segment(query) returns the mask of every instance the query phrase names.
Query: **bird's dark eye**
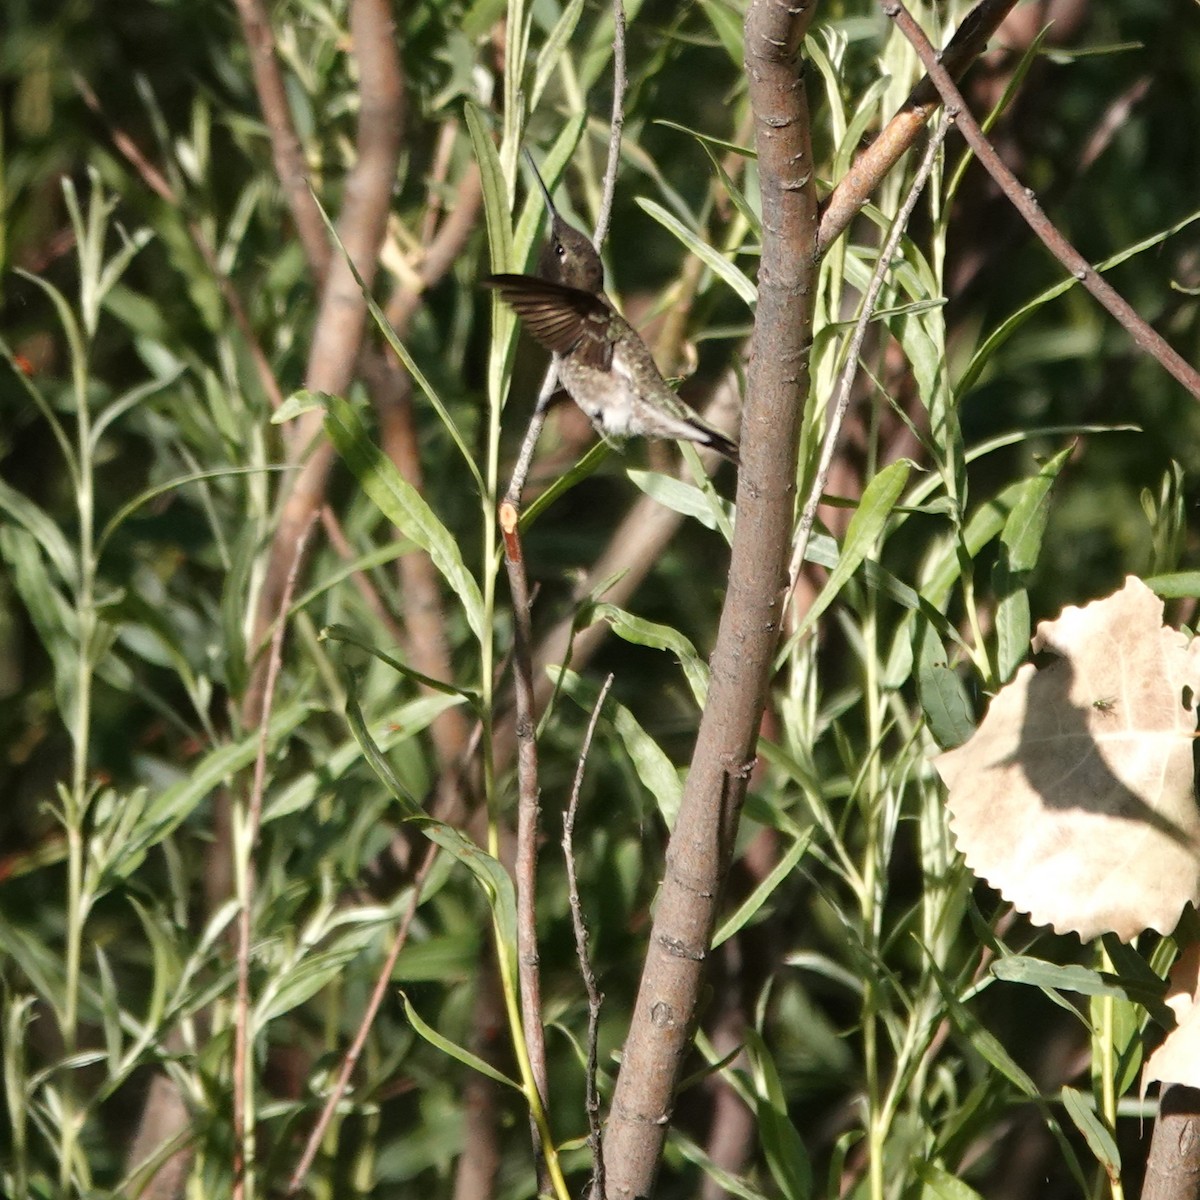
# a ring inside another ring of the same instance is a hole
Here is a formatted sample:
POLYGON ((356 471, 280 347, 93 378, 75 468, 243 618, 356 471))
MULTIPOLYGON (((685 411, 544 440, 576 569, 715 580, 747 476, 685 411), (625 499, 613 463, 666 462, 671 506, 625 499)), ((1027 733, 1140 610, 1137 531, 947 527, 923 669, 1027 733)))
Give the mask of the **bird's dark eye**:
POLYGON ((564 244, 560 242, 556 242, 555 247, 555 254, 561 259, 566 258, 566 249, 564 244))

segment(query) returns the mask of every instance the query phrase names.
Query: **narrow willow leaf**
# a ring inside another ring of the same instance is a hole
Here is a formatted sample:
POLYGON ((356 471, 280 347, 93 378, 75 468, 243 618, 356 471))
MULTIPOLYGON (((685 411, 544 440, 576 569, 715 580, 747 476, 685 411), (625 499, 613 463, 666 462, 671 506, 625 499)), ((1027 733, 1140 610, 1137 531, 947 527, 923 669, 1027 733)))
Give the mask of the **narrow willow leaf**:
POLYGON ((930 733, 941 747, 948 749, 961 745, 973 734, 975 725, 974 710, 964 684, 957 672, 950 667, 942 640, 929 621, 920 618, 916 623, 914 633, 916 641, 915 657, 918 698, 930 733))
POLYGON ((1092 969, 1081 964, 1058 965, 1029 956, 1009 955, 997 960, 991 967, 992 976, 1000 980, 1099 997, 1114 997, 1148 1007, 1155 1005, 1169 1013, 1163 1001, 1166 991, 1166 982, 1150 972, 1150 979, 1125 977, 1092 969))
POLYGON ((513 249, 509 194, 499 156, 484 118, 476 105, 469 102, 464 105, 464 113, 476 159, 480 171, 492 271, 503 272, 514 268, 513 249))
POLYGON ((559 61, 577 26, 584 7, 583 0, 570 0, 548 35, 537 55, 529 108, 532 113, 536 111, 543 91, 558 65, 559 61))
POLYGON ((795 637, 810 629, 834 600, 873 548, 907 483, 911 462, 901 459, 880 470, 866 488, 856 511, 850 522, 837 564, 822 590, 800 623, 795 637))
POLYGON ((400 674, 436 691, 465 700, 477 708, 479 704, 479 696, 477 692, 426 675, 384 652, 348 626, 336 624, 323 628, 320 635, 321 640, 330 639, 354 646, 382 662, 400 674))
POLYGON ((351 676, 347 681, 347 722, 368 763, 401 807, 406 820, 412 822, 426 837, 448 853, 471 872, 484 891, 492 916, 499 952, 506 957, 510 978, 516 979, 516 899, 512 879, 502 865, 456 829, 428 817, 406 787, 399 780, 387 759, 367 728, 357 697, 354 681, 351 676))
POLYGON ((733 505, 720 499, 715 493, 710 494, 695 485, 659 472, 631 469, 625 473, 639 489, 665 507, 684 516, 693 518, 708 529, 719 531, 723 523, 727 524, 733 520, 733 505), (716 511, 717 506, 723 508, 723 512, 716 511))
POLYGON ((1072 444, 1050 459, 1034 477, 1022 483, 1000 536, 1001 552, 992 572, 993 591, 996 597, 996 671, 999 682, 1007 682, 1020 664, 1028 655, 1032 627, 1027 585, 1028 575, 1037 564, 1050 509, 1050 490, 1074 449, 1072 444))
POLYGON ((400 474, 396 467, 369 438, 356 410, 341 397, 329 396, 325 426, 332 442, 364 490, 397 529, 427 553, 461 603, 468 623, 482 645, 488 637, 483 601, 478 585, 463 563, 456 540, 442 524, 424 499, 400 474))
POLYGON ((689 639, 671 627, 640 618, 613 604, 602 602, 595 605, 593 612, 597 619, 607 621, 615 634, 629 643, 642 645, 674 654, 678 659, 698 707, 702 708, 706 699, 708 683, 708 668, 689 639))
POLYGON ((358 285, 366 306, 377 327, 432 405, 461 455, 481 495, 487 491, 475 459, 455 421, 436 390, 432 386, 394 330, 346 249, 335 226, 317 199, 317 207, 328 233, 358 285))
POLYGON ((1060 1095, 1066 1112, 1087 1143, 1093 1154, 1111 1180, 1120 1178, 1121 1166, 1119 1150, 1111 1133, 1100 1120, 1090 1099, 1076 1089, 1064 1086, 1060 1095))
POLYGON ((744 1035, 756 1082, 755 1106, 759 1127, 759 1137, 772 1175, 786 1200, 808 1200, 812 1193, 812 1170, 806 1149, 788 1114, 784 1091, 773 1057, 757 1029, 746 1029, 744 1035))
POLYGON ((780 884, 794 869, 807 850, 813 835, 814 830, 807 830, 804 835, 796 839, 776 865, 731 916, 725 920, 714 935, 712 945, 713 950, 741 930, 759 911, 780 884))
POLYGON ((697 256, 741 298, 753 309, 757 300, 757 287, 742 271, 655 201, 639 197, 636 201, 641 208, 680 240, 684 246, 697 256))
POLYGON ((652 123, 688 134, 701 143, 712 148, 734 153, 751 160, 756 159, 758 154, 754 148, 718 138, 691 128, 671 120, 655 118, 652 123))
POLYGON ((978 1192, 936 1164, 917 1161, 914 1165, 915 1172, 923 1185, 918 1200, 982 1200, 978 1192))
POLYGON ((422 1020, 405 993, 400 992, 407 1017, 414 1029, 421 1037, 439 1050, 490 1079, 510 1087, 519 1092, 523 1092, 521 1085, 497 1070, 485 1061, 464 1048, 444 1037, 422 1020))
POLYGON ((725 1194, 743 1200, 767 1200, 766 1194, 751 1187, 747 1182, 716 1164, 699 1146, 673 1128, 669 1134, 670 1144, 683 1158, 697 1166, 719 1186, 725 1194))
POLYGON ((54 567, 63 583, 72 587, 77 578, 77 569, 73 551, 59 528, 38 505, 0 479, 0 510, 31 534, 54 567))
MULTIPOLYGON (((955 389, 956 396, 965 396, 979 379, 988 363, 1002 345, 1028 320, 1048 303, 1077 285, 1078 280, 1073 275, 1043 291, 1009 316, 985 339, 958 380, 955 389)), ((1170 226, 1121 251, 1095 266, 1096 272, 1105 272, 1134 256, 1165 241, 1200 218, 1199 209, 1170 226)))

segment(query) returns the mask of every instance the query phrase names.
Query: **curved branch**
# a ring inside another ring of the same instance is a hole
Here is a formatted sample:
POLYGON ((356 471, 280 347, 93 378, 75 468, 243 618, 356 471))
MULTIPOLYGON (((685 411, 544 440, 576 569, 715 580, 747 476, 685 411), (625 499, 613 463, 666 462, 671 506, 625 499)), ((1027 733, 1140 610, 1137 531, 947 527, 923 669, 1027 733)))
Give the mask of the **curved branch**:
POLYGON ((1023 187, 1003 162, 971 114, 953 80, 939 61, 938 55, 921 28, 900 0, 882 0, 883 9, 914 47, 968 144, 1004 193, 1046 247, 1095 299, 1127 330, 1135 344, 1152 357, 1196 398, 1200 400, 1200 373, 1188 363, 1152 328, 1133 309, 1056 228, 1042 210, 1031 189, 1023 187))
MULTIPOLYGON (((818 237, 818 252, 822 257, 862 208, 881 181, 919 137, 929 117, 941 102, 937 89, 927 74, 914 88, 904 104, 872 143, 856 160, 824 203, 818 237)), ((964 20, 941 55, 943 67, 955 79, 959 79, 986 46, 987 42, 1015 4, 1017 0, 981 0, 964 20)))

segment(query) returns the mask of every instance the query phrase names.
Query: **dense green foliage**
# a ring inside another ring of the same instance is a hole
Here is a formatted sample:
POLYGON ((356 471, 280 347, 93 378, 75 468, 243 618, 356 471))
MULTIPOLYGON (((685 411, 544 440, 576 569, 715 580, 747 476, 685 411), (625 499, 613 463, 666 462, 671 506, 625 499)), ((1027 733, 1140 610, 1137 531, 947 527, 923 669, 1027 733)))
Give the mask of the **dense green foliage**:
MULTIPOLYGON (((228 1195, 232 1180, 233 863, 256 862, 252 986, 259 1193, 282 1193, 412 892, 387 849, 439 783, 429 727, 449 706, 503 724, 512 636, 493 513, 531 405, 536 369, 477 281, 496 264, 484 219, 416 313, 403 341, 443 411, 417 388, 414 405, 428 510, 417 508, 373 449, 366 387, 327 403, 339 462, 329 489, 349 557, 320 537, 299 588, 269 735, 263 831, 252 847, 239 832, 260 733, 241 724, 253 613, 283 482, 280 427, 203 242, 212 248, 284 395, 302 390, 318 292, 288 222, 235 11, 207 0, 46 5, 10 2, 2 71, 0 407, 0 945, 6 1119, 0 1133, 0 1189, 15 1195, 134 1195, 130 1147, 152 1075, 166 1071, 188 1101, 194 1195, 228 1195), (431 694, 389 660, 407 656, 351 576, 356 568, 403 623, 395 557, 431 548, 442 577, 453 686, 431 694), (113 134, 138 145, 175 197, 156 195, 113 134), (219 797, 234 798, 234 834, 218 833, 219 797)), ((661 1196, 700 1196, 706 1174, 742 1196, 1093 1195, 1116 1148, 1135 1189, 1145 1148, 1136 1083, 1146 1011, 1120 997, 1085 999, 994 979, 987 965, 1013 952, 1097 966, 1091 951, 1028 926, 967 874, 954 852, 929 755, 965 732, 1026 652, 1033 621, 1120 584, 1193 567, 1200 411, 1061 271, 971 165, 953 136, 889 281, 833 491, 853 508, 826 507, 800 595, 820 619, 783 642, 727 909, 745 922, 714 956, 712 995, 664 1165, 661 1196), (756 1113, 743 1158, 725 1175, 710 1159, 720 1074, 756 1113), (1005 524, 1022 500, 1045 520, 1005 524)), ((606 673, 616 677, 587 766, 576 844, 593 960, 605 995, 600 1037, 602 1093, 615 1070, 723 596, 732 475, 669 493, 692 514, 624 610, 574 592, 640 490, 666 495, 653 450, 594 457, 527 529, 536 636, 564 619, 613 627, 597 655, 567 674, 540 731, 545 837, 539 904, 553 1132, 576 1195, 588 1178, 581 1041, 586 1020, 557 840, 588 714, 606 673)), ((1198 352, 1196 190, 1200 53, 1194 5, 1127 1, 1092 8, 1078 27, 977 70, 976 104, 996 102, 1013 73, 1028 67, 995 126, 997 144, 1052 217, 1094 262, 1146 245, 1110 273, 1116 287, 1191 360, 1198 352)), ((642 323, 691 302, 675 364, 698 404, 741 359, 759 237, 736 4, 706 3, 631 5, 625 146, 608 261, 610 289, 642 323), (725 265, 687 267, 697 242, 725 265)), ((380 1016, 309 1183, 319 1195, 449 1196, 463 1144, 467 1068, 431 1032, 520 1081, 495 983, 496 939, 512 954, 504 880, 464 868, 458 835, 434 830, 442 845, 380 1016)), ((503 9, 480 0, 397 6, 408 109, 380 300, 419 262, 432 199, 446 205, 475 155, 464 105, 479 128, 568 164, 558 196, 590 225, 607 141, 612 18, 604 6, 532 3, 525 134, 502 106, 503 9)), ((805 52, 823 191, 903 100, 917 72, 873 3, 824 3, 805 52)), ((315 194, 335 218, 353 153, 357 79, 342 2, 294 0, 272 14, 315 194)), ((798 493, 811 479, 846 329, 914 165, 905 161, 825 262, 798 493)), ((501 1198, 535 1192, 524 1097, 497 1085, 501 1198)), ((513 765, 503 760, 464 836, 494 851, 514 807, 513 765)), ((516 183, 517 257, 531 246, 539 201, 516 183)), ((967 5, 919 12, 930 31, 954 29, 967 5)), ((578 449, 567 419, 548 428, 546 447, 578 449)), ((484 188, 490 219, 507 221, 511 199, 484 188)), ((1171 943, 1139 947, 1161 970, 1171 943)))

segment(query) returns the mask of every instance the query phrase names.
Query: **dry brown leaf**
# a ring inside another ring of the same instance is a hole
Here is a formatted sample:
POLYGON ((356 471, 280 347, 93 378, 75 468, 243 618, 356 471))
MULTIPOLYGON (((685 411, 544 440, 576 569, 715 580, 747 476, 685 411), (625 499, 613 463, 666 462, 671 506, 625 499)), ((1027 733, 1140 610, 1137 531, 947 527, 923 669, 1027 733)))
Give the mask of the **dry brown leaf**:
POLYGON ((1146 1062, 1142 1081, 1143 1093, 1150 1082, 1176 1083, 1200 1088, 1200 1005, 1197 994, 1200 983, 1200 946, 1192 944, 1185 948, 1171 970, 1166 1002, 1175 1012, 1178 1024, 1146 1062))
POLYGON ((1200 642, 1162 625, 1163 603, 1139 580, 1130 576, 1121 591, 1085 606, 1065 608, 1057 620, 1040 623, 1031 646, 1059 657, 1043 670, 1026 663, 997 695, 972 739, 933 760, 947 787, 952 829, 970 867, 1036 922, 1089 939, 1110 930, 1126 942, 1145 929, 1172 931, 1185 903, 1200 896, 1200 821, 1193 788, 1193 736, 1196 727, 1195 694, 1200 687, 1200 642))

